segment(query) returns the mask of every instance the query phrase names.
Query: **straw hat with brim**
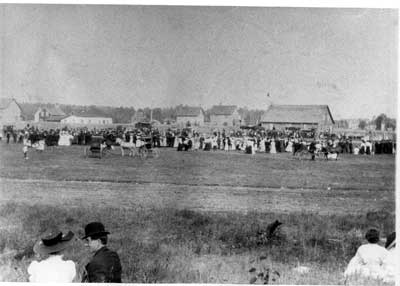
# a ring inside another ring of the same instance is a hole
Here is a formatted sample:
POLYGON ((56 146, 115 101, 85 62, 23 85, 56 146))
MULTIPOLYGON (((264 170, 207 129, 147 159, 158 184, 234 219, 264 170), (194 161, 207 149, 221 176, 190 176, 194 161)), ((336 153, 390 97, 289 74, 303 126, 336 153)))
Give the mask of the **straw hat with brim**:
POLYGON ((74 233, 70 231, 66 234, 65 235, 60 231, 56 231, 58 232, 53 232, 49 234, 48 234, 40 240, 34 245, 33 250, 35 253, 42 254, 49 254, 61 251, 70 245, 74 236, 74 233))
POLYGON ((85 238, 90 237, 94 239, 97 239, 105 235, 110 234, 107 230, 106 232, 104 225, 100 222, 93 222, 86 225, 85 230, 85 236, 81 238, 83 239, 87 239, 85 238))

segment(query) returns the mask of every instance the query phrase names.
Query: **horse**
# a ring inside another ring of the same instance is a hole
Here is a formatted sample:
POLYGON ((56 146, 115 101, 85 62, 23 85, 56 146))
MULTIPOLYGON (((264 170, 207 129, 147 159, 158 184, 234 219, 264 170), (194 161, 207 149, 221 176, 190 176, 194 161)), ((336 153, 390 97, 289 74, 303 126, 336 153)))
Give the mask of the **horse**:
POLYGON ((121 153, 123 157, 124 155, 124 150, 128 150, 129 152, 128 156, 134 156, 136 153, 136 145, 137 144, 133 143, 133 138, 132 136, 130 142, 125 142, 123 139, 119 138, 116 139, 116 143, 120 146, 121 150, 121 153))
POLYGON ((307 156, 309 153, 310 155, 310 150, 309 150, 307 145, 305 144, 299 143, 295 142, 297 143, 293 143, 293 156, 294 156, 298 155, 300 159, 300 157, 307 156))
POLYGON ((328 160, 338 160, 339 153, 343 152, 342 151, 342 149, 340 145, 334 145, 330 146, 328 145, 329 146, 325 146, 321 149, 327 161, 328 160))

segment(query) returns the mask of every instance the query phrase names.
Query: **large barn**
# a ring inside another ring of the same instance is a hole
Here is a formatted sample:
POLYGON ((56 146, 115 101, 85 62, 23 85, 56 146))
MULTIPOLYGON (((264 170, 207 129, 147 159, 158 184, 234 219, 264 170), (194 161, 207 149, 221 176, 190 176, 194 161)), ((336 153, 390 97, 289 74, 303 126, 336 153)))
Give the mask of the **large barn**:
POLYGON ((286 128, 312 129, 323 130, 332 129, 335 123, 329 108, 328 105, 271 105, 261 118, 260 124, 267 129, 273 129, 282 130, 286 128))
POLYGON ((229 106, 223 105, 215 105, 211 108, 210 113, 210 121, 211 125, 218 126, 240 126, 241 120, 241 118, 239 114, 237 106, 233 105, 229 106))
POLYGON ((179 124, 185 124, 190 123, 191 125, 200 126, 204 125, 204 112, 202 108, 200 107, 188 107, 184 106, 186 107, 182 107, 177 110, 177 117, 176 122, 179 124))

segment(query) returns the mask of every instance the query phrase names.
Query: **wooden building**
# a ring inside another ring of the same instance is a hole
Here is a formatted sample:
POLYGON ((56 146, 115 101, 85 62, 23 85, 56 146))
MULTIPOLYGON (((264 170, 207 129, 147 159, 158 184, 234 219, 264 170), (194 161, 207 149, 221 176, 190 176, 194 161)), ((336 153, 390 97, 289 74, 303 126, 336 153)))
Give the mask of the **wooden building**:
POLYGON ((261 125, 268 129, 272 129, 283 130, 287 128, 296 128, 305 130, 310 129, 314 129, 323 131, 332 130, 335 123, 329 108, 328 105, 271 105, 261 118, 261 125))
POLYGON ((210 113, 210 124, 213 126, 240 126, 241 122, 241 119, 237 106, 233 105, 228 106, 224 105, 216 105, 211 108, 210 113))
POLYGON ((177 110, 177 114, 176 123, 182 125, 187 125, 188 123, 193 126, 203 126, 204 124, 204 119, 205 115, 204 114, 204 110, 200 107, 190 107, 184 106, 186 107, 182 107, 177 110))
POLYGON ((22 110, 20 106, 16 101, 15 99, 11 98, 0 98, 0 127, 3 128, 3 126, 10 125, 15 125, 20 122, 22 121, 22 110))

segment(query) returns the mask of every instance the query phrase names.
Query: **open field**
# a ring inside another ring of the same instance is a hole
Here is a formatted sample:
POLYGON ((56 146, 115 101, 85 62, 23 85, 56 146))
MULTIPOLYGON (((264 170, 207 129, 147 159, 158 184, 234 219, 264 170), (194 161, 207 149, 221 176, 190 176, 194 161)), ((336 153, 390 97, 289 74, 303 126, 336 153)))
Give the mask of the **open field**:
MULTIPOLYGON (((271 284, 338 284, 343 283, 341 274, 346 264, 362 240, 363 231, 370 226, 379 227, 384 235, 394 230, 395 194, 394 188, 395 158, 389 155, 371 156, 344 155, 337 161, 315 161, 294 159, 290 154, 257 154, 253 156, 240 153, 210 152, 177 152, 171 149, 161 149, 160 158, 141 159, 111 155, 101 159, 83 157, 83 146, 56 147, 41 153, 30 150, 29 160, 22 159, 22 146, 0 142, 0 199, 1 227, 5 234, 0 243, 0 260, 10 267, 2 279, 9 281, 26 281, 27 276, 23 269, 33 259, 28 254, 23 260, 16 260, 6 253, 16 254, 31 245, 49 224, 56 224, 80 234, 85 223, 93 219, 102 220, 111 231, 110 246, 119 252, 123 263, 125 282, 248 283, 251 278, 248 269, 253 266, 259 269, 265 266, 279 271, 282 276, 271 284), (284 224, 274 236, 264 239, 266 226, 277 219, 284 224), (298 263, 310 267, 311 272, 305 275, 298 275, 294 269, 298 263), (259 260, 264 255, 268 258, 259 260)), ((70 256, 77 262, 88 258, 83 246, 78 240, 70 256)))

